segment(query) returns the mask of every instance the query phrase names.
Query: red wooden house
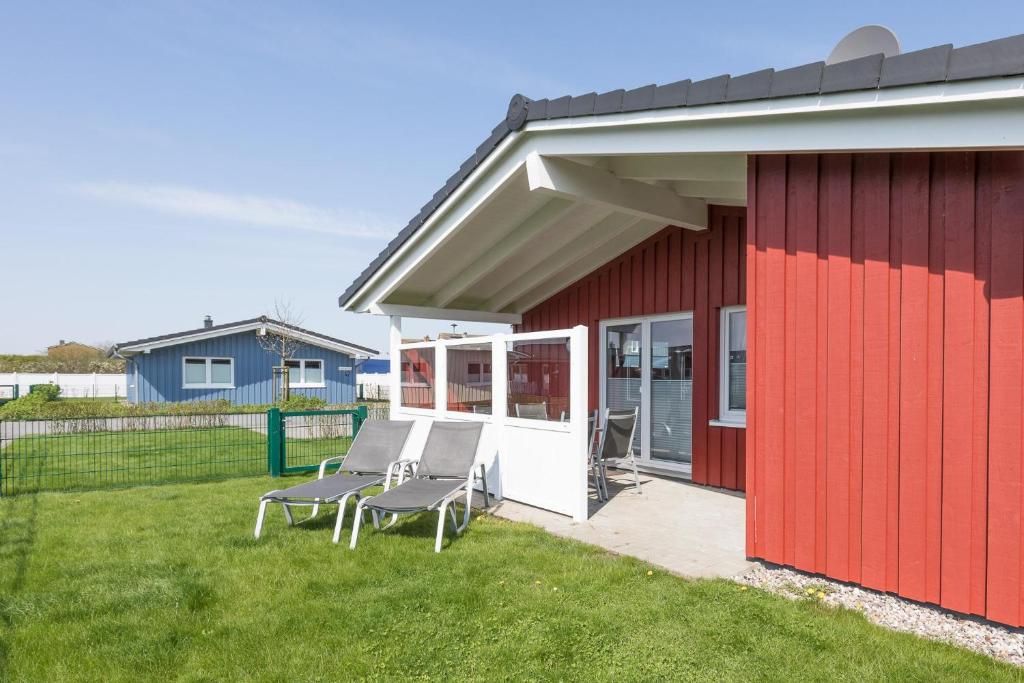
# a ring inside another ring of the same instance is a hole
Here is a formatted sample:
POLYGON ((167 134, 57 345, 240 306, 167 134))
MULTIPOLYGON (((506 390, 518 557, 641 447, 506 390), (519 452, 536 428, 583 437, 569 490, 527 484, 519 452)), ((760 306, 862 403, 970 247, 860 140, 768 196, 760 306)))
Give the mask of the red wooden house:
POLYGON ((506 322, 525 332, 587 326, 589 406, 640 407, 639 457, 647 468, 711 486, 746 491, 748 555, 1022 627, 1024 618, 1024 35, 955 49, 947 45, 901 54, 861 54, 841 61, 545 100, 513 97, 507 116, 340 299, 342 308, 394 316, 396 335, 399 316, 506 322))

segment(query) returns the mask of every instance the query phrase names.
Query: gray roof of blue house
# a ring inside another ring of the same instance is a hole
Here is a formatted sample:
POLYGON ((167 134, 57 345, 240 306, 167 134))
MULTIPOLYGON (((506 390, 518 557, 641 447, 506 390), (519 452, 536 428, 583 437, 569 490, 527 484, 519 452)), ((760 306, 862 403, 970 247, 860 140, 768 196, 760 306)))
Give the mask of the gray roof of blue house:
POLYGON ((696 81, 687 79, 663 85, 650 84, 629 90, 619 89, 606 92, 532 100, 520 94, 512 96, 505 117, 435 194, 339 297, 339 305, 343 307, 369 279, 423 224, 440 205, 498 145, 509 133, 521 129, 527 122, 542 119, 557 119, 809 95, 1017 75, 1024 74, 1024 34, 957 48, 947 44, 888 57, 878 54, 828 65, 821 61, 777 71, 769 68, 734 77, 726 74, 696 81))
POLYGON ((377 350, 296 326, 291 324, 272 319, 266 316, 259 317, 204 327, 118 343, 112 347, 111 353, 127 347, 142 346, 153 343, 169 341, 179 338, 185 339, 194 335, 222 331, 229 335, 232 329, 258 323, 269 323, 333 344, 340 344, 374 355, 378 354, 377 350))

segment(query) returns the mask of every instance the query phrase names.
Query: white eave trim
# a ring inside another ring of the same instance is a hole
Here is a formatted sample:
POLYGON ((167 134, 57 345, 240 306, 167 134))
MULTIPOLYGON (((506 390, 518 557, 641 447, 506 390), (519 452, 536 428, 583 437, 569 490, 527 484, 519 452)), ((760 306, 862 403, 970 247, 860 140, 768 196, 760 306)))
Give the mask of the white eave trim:
POLYGON ((117 347, 117 353, 131 355, 147 352, 156 349, 163 348, 250 331, 254 331, 265 327, 275 332, 317 347, 336 351, 354 356, 366 356, 370 354, 369 350, 327 340, 318 336, 298 331, 272 323, 257 322, 207 331, 201 331, 152 342, 117 347))
POLYGON ((1003 149, 1024 147, 1024 126, 1018 125, 1024 109, 1024 77, 1003 77, 859 91, 582 117, 531 121, 523 130, 511 133, 341 307, 343 311, 369 311, 414 270, 419 260, 448 237, 501 186, 523 168, 529 154, 556 156, 667 154, 777 153, 959 149, 1003 149))

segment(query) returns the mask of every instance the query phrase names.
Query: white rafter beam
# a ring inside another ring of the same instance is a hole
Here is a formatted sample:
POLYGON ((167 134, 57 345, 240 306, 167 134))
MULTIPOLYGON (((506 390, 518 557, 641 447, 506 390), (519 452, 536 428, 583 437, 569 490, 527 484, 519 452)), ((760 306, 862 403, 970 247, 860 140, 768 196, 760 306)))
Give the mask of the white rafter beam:
POLYGON ((554 295, 629 249, 662 230, 663 226, 658 223, 641 220, 632 228, 628 244, 623 244, 620 240, 610 241, 597 245, 572 263, 562 268, 545 281, 538 284, 514 301, 516 310, 525 312, 554 295))
POLYGON ((683 197, 668 189, 633 180, 619 178, 609 171, 577 163, 556 157, 545 157, 533 152, 525 159, 530 190, 609 207, 635 216, 698 230, 707 229, 707 205, 704 200, 688 197, 683 197))
POLYGON ((701 180, 746 181, 746 155, 741 154, 705 155, 645 155, 608 157, 607 168, 618 177, 645 180, 701 180))
POLYGON ((442 308, 448 305, 483 279, 495 268, 526 245, 530 239, 542 232, 563 217, 575 205, 572 201, 556 198, 546 203, 500 240, 444 287, 435 294, 431 301, 432 306, 442 308))
POLYGON ((676 192, 681 195, 704 198, 706 201, 710 198, 727 198, 738 201, 746 201, 747 187, 746 181, 702 180, 684 180, 682 181, 675 181, 672 185, 676 192))
POLYGON ((500 313, 483 310, 449 309, 424 306, 389 304, 373 304, 368 307, 368 311, 373 314, 417 318, 466 321, 471 322, 484 322, 506 324, 520 324, 523 316, 513 313, 500 313))
MULTIPOLYGON (((612 214, 597 224, 578 240, 554 252, 511 284, 504 288, 483 306, 488 310, 499 311, 523 295, 599 248, 615 241, 645 219, 623 214, 612 214)), ((661 227, 660 223, 655 223, 656 227, 661 227)), ((628 246, 619 250, 624 251, 628 246)))

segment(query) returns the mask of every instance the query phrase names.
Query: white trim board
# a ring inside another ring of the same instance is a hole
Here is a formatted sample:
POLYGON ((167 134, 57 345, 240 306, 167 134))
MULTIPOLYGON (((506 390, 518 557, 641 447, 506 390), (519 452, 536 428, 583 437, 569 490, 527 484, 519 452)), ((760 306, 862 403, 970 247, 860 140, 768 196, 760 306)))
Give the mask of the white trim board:
MULTIPOLYGON (((402 281, 422 266, 428 255, 451 237, 523 169, 529 154, 549 156, 619 156, 685 154, 736 154, 806 152, 1024 148, 1024 78, 1016 77, 910 86, 898 88, 587 117, 530 122, 524 130, 511 133, 343 305, 344 310, 387 313, 372 308, 396 290, 402 281)), ((508 315, 499 311, 459 311, 460 315, 508 315)))

